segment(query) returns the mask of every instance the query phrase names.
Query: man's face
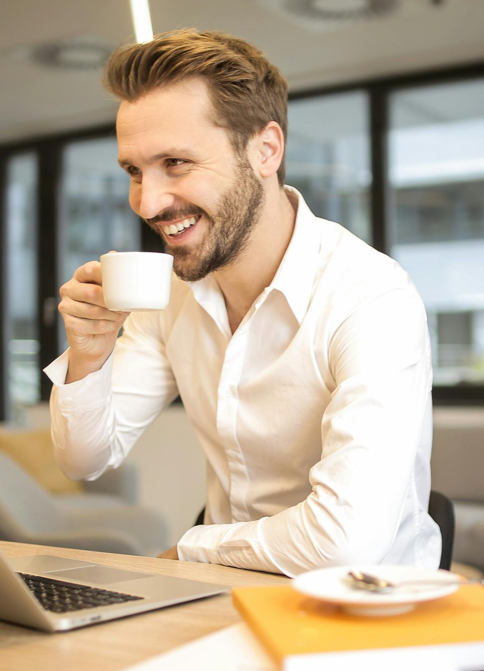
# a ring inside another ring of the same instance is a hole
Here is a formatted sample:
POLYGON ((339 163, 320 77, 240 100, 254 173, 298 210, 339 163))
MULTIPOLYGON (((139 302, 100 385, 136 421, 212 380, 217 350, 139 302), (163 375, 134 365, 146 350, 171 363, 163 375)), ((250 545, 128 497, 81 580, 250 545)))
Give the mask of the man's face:
POLYGON ((118 113, 117 128, 120 164, 131 176, 130 201, 132 209, 165 239, 168 252, 174 255, 174 270, 183 280, 194 281, 235 261, 249 241, 251 232, 257 224, 264 202, 264 191, 247 158, 236 154, 225 131, 213 125, 210 115, 212 107, 206 84, 200 80, 190 80, 148 94, 135 103, 122 102, 118 113))

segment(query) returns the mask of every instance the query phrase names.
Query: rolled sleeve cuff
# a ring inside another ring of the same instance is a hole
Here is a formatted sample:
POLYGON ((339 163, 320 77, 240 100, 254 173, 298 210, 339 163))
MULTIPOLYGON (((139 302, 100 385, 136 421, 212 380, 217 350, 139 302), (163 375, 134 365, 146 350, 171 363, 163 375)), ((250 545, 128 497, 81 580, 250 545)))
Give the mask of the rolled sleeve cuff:
POLYGON ((264 571, 274 573, 285 573, 275 561, 260 537, 260 527, 262 520, 257 521, 241 522, 232 524, 202 525, 194 527, 186 532, 177 545, 179 560, 186 561, 220 564, 245 569, 264 571))
POLYGON ((105 404, 111 392, 111 377, 114 354, 112 353, 103 365, 101 369, 88 375, 83 379, 69 384, 65 384, 69 362, 69 349, 43 370, 57 389, 57 402, 59 410, 71 413, 78 411, 86 412, 105 404))
POLYGON ((59 387, 65 384, 65 381, 67 374, 69 362, 69 355, 70 347, 61 354, 61 355, 45 368, 44 367, 43 371, 55 385, 59 387))
POLYGON ((225 534, 232 525, 228 524, 220 525, 200 525, 192 528, 187 531, 180 540, 177 546, 178 554, 180 560, 185 561, 220 564, 221 562, 218 553, 218 547, 222 542, 225 534))

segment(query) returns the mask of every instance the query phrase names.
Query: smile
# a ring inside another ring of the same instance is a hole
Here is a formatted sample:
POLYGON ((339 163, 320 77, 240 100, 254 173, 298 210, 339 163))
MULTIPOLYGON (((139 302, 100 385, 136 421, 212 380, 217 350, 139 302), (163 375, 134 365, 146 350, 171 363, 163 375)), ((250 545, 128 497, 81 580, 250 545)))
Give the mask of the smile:
POLYGON ((192 227, 197 223, 201 216, 193 216, 182 220, 175 223, 167 224, 163 225, 163 232, 169 237, 177 237, 183 234, 187 230, 192 227))

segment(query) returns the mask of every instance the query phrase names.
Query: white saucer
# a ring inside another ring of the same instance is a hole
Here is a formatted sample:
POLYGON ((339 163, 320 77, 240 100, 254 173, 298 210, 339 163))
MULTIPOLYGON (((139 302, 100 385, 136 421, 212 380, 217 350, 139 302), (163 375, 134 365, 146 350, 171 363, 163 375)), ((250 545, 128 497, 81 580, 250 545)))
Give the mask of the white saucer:
POLYGON ((362 566, 331 567, 304 573, 293 580, 293 588, 304 594, 320 600, 338 605, 351 614, 369 616, 382 616, 400 614, 412 610, 417 603, 437 599, 452 594, 460 587, 454 583, 460 578, 455 574, 441 570, 426 569, 401 565, 368 565, 362 566), (348 571, 361 571, 396 583, 408 580, 437 580, 440 584, 422 585, 411 585, 399 588, 391 593, 377 593, 355 588, 347 578, 348 571))

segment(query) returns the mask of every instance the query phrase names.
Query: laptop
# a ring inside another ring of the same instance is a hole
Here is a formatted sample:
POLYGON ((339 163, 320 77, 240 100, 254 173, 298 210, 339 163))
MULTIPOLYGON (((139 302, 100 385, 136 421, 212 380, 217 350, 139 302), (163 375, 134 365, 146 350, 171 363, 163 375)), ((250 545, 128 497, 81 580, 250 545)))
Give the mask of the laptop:
POLYGON ((229 587, 185 579, 132 571, 95 563, 45 555, 31 556, 8 559, 0 551, 0 619, 49 632, 64 631, 215 595, 225 592, 229 587))

